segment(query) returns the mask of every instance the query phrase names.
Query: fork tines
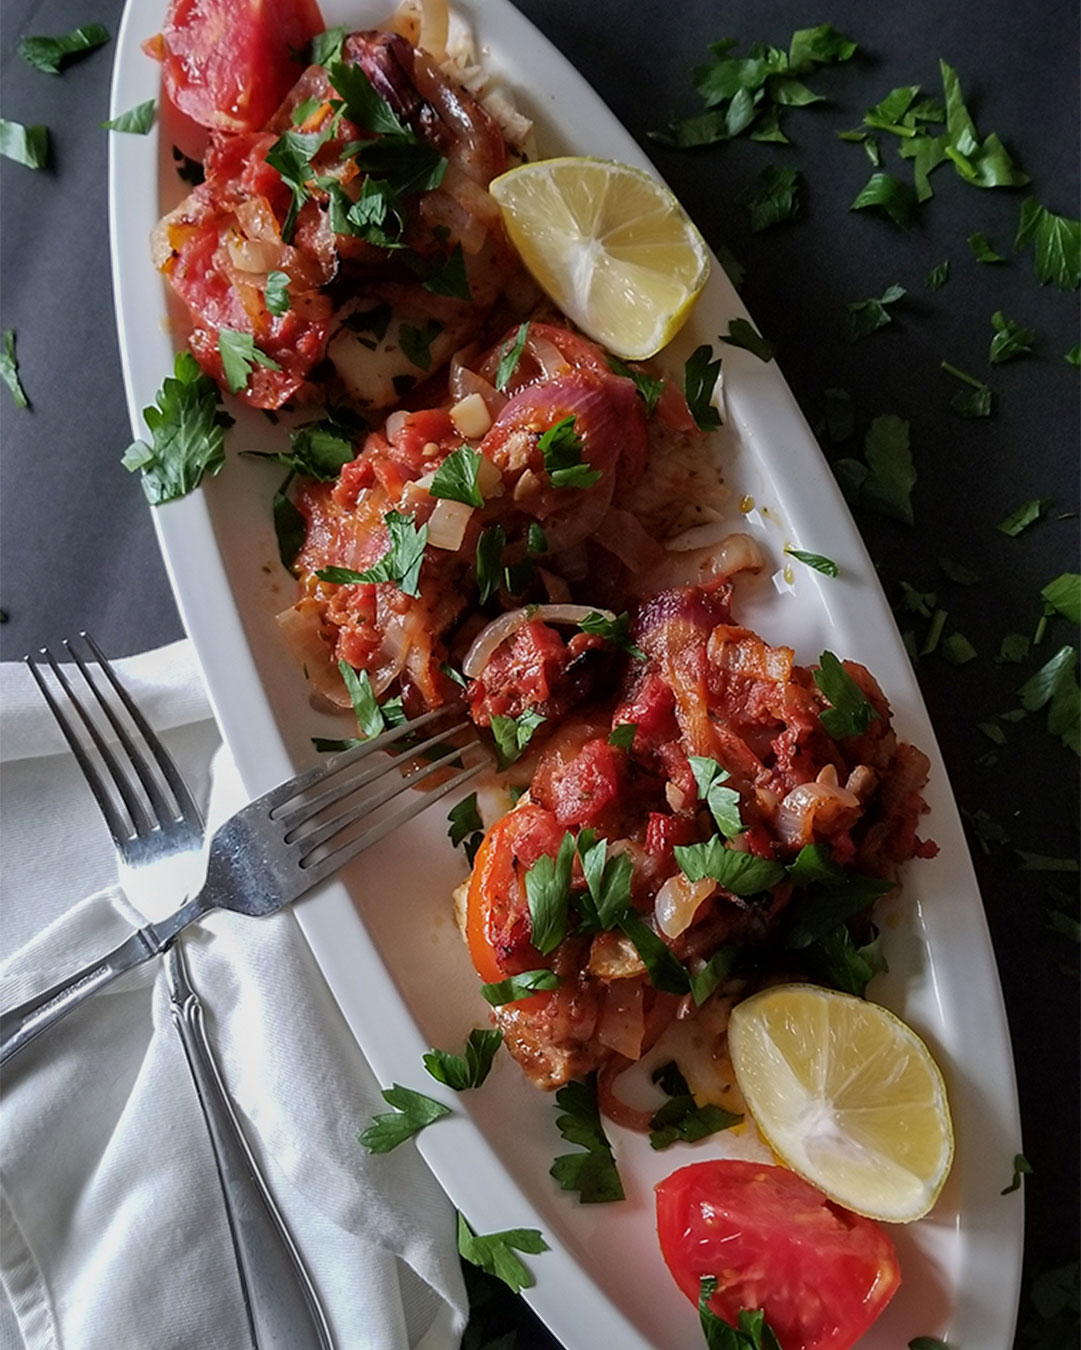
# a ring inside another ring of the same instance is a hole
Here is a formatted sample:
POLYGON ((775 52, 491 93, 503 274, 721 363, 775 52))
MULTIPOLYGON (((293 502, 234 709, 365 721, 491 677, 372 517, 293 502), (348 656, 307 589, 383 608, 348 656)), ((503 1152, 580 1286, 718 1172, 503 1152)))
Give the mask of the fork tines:
POLYGON ((331 874, 349 858, 366 849, 437 800, 458 789, 490 765, 490 756, 478 739, 476 728, 459 706, 438 708, 335 756, 333 760, 281 786, 268 804, 270 817, 282 831, 284 841, 299 854, 299 866, 322 876, 331 874), (407 792, 426 785, 395 810, 390 807, 407 792), (396 748, 401 752, 390 760, 378 752, 396 748), (375 763, 364 764, 375 755, 375 763))
POLYGON ((85 631, 79 634, 89 653, 88 659, 68 639, 62 644, 83 680, 77 688, 48 648, 41 648, 39 663, 26 656, 25 661, 105 817, 116 846, 123 849, 135 839, 148 837, 162 828, 176 829, 199 814, 176 768, 93 639, 85 631))

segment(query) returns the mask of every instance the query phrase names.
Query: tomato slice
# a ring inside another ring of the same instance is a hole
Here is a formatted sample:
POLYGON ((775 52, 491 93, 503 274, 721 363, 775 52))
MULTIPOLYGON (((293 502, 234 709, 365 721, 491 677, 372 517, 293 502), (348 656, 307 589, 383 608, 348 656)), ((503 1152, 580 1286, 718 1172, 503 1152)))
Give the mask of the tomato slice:
POLYGON ((316 0, 172 0, 160 39, 150 44, 149 51, 162 59, 164 91, 176 107, 201 126, 237 132, 261 129, 284 99, 302 72, 292 53, 303 50, 324 25, 316 0))
POLYGON ((783 1167, 733 1160, 713 1160, 681 1168, 657 1186, 658 1230, 662 1254, 680 1288, 697 1305, 701 1276, 714 1276, 718 1283, 709 1307, 733 1326, 741 1309, 762 1309, 784 1350, 848 1350, 876 1320, 900 1284, 900 1272, 892 1241, 876 1223, 836 1206, 803 1179, 783 1167))

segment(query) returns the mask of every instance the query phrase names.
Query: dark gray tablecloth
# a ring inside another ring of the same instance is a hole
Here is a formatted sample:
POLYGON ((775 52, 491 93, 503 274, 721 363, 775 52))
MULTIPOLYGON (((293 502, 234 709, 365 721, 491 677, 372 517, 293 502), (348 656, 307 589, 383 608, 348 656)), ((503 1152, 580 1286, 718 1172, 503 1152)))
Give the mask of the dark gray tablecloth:
MULTIPOLYGON (((972 841, 1011 1020, 1029 1164, 1026 1279, 1077 1258, 1078 946, 1056 928, 1051 909, 1077 917, 1077 876, 1021 870, 1014 849, 1077 858, 1078 760, 1045 730, 1043 714, 1004 728, 1009 743, 996 748, 976 725, 1015 705, 1018 684, 1062 644, 1078 642, 1076 628, 1056 617, 1039 653, 1020 666, 994 662, 1004 633, 1034 631, 1043 584, 1078 565, 1078 376, 1063 355, 1078 339, 1078 297, 1036 284, 1030 257, 1012 251, 1022 191, 975 191, 945 166, 932 178, 936 194, 909 232, 847 207, 872 170, 861 148, 835 138, 895 86, 918 83, 937 94, 940 56, 957 68, 981 135, 997 130, 1032 177, 1033 194, 1055 213, 1078 215, 1078 14, 1074 0, 1045 0, 1038 6, 968 0, 873 6, 846 0, 813 12, 791 0, 678 0, 664 6, 639 0, 519 0, 520 6, 573 61, 649 151, 712 245, 727 245, 746 268, 743 296, 813 425, 829 387, 849 390, 861 420, 889 411, 910 419, 918 478, 913 529, 864 512, 857 517, 892 599, 903 587, 932 590, 979 656, 959 668, 934 655, 919 661, 919 677, 963 812, 998 825, 1009 842, 972 841), (810 80, 830 103, 788 115, 792 148, 743 140, 695 154, 666 150, 645 139, 673 113, 698 109, 689 75, 710 42, 727 37, 786 46, 792 29, 827 20, 860 42, 860 57, 810 80), (741 197, 766 164, 795 165, 807 184, 800 222, 752 235, 741 197), (878 295, 895 281, 909 290, 890 328, 850 347, 838 336, 846 302, 878 295), (965 421, 947 407, 956 387, 938 368, 943 358, 991 382, 997 410, 990 420, 965 421), (997 310, 1038 330, 1034 356, 989 370, 985 358, 997 310), (1033 497, 1054 499, 1045 520, 1015 539, 994 529, 1017 505, 1033 497), (965 240, 982 230, 1007 260, 994 266, 975 262, 965 240), (981 581, 968 587, 946 579, 937 561, 944 556, 978 571, 981 581), (941 292, 924 288, 927 272, 948 256, 952 278, 941 292)), ((130 436, 119 370, 108 265, 106 203, 107 107, 111 45, 52 78, 25 67, 15 49, 24 33, 59 33, 95 19, 117 32, 120 0, 5 0, 1 38, 4 117, 52 129, 53 162, 41 173, 2 161, 2 328, 13 330, 31 411, 19 412, 1 389, 2 497, 0 653, 8 660, 87 627, 117 656, 159 644, 182 634, 139 483, 118 464, 130 436)), ((907 176, 884 136, 885 167, 907 176)), ((1010 1180, 1011 1158, 1000 1160, 1003 1185, 1010 1180)))

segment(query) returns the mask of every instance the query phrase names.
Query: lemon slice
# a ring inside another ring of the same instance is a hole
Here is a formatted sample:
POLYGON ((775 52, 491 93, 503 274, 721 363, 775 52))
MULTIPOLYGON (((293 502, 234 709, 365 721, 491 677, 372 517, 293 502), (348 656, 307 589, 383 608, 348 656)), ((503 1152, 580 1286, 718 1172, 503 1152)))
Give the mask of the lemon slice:
POLYGON ((708 251, 699 233, 671 193, 648 173, 623 164, 591 158, 568 157, 537 161, 511 170, 491 182, 489 189, 501 208, 507 231, 533 277, 555 303, 587 335, 624 359, 644 359, 658 352, 682 326, 709 273, 708 251))
POLYGON ((751 997, 734 1008, 728 1028, 729 1051, 740 1090, 761 1134, 780 1160, 842 1206, 865 1216, 889 1222, 910 1222, 929 1212, 945 1181, 953 1158, 953 1135, 945 1087, 940 1071, 921 1039, 891 1012, 859 998, 814 985, 779 985, 751 997))

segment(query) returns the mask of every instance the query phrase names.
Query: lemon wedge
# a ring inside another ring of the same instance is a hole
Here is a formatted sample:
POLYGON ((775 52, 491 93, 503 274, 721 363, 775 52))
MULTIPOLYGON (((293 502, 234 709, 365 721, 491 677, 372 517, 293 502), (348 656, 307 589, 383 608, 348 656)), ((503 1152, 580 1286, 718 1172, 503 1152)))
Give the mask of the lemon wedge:
POLYGON ((585 334, 623 359, 638 360, 652 356, 667 344, 684 323, 709 274, 709 259, 704 240, 672 194, 652 176, 632 166, 593 158, 563 157, 524 164, 494 179, 489 189, 501 208, 506 229, 530 273, 551 299, 585 334))
POLYGON ((943 1076, 924 1043, 905 1023, 880 1006, 850 995, 810 985, 776 985, 749 998, 733 1009, 728 1030, 729 1051, 738 1086, 762 1136, 782 1162, 845 1208, 878 1220, 903 1223, 918 1219, 930 1210, 947 1177, 953 1157, 953 1133, 943 1076))

